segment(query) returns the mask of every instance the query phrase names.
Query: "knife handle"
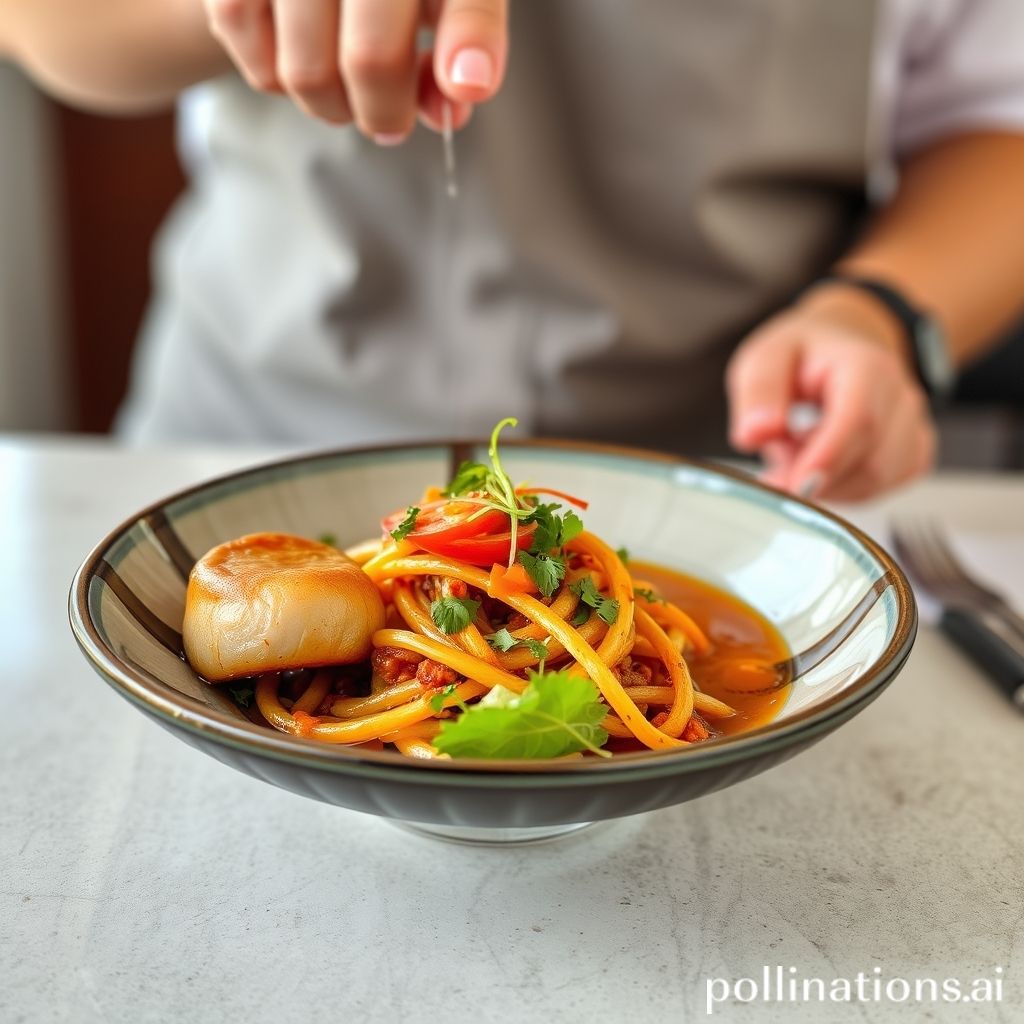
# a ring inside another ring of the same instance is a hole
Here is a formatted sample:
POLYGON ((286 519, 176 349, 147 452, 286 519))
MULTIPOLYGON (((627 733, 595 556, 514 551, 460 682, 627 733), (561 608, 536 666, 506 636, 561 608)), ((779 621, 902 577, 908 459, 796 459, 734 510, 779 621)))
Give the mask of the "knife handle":
POLYGON ((1019 710, 1024 714, 1024 641, 1016 630, 1011 629, 1001 617, 986 609, 946 608, 941 616, 940 629, 975 661, 1019 710))

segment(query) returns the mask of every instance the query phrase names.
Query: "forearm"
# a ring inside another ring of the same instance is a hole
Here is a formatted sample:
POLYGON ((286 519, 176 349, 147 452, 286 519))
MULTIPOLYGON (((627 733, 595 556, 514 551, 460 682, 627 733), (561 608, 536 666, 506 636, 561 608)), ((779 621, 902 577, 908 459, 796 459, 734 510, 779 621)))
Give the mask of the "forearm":
POLYGON ((104 112, 143 110, 167 105, 185 87, 228 69, 231 62, 209 32, 201 0, 0 0, 0 57, 12 57, 46 90, 72 104, 104 112))
MULTIPOLYGON (((962 367, 998 342, 1024 306, 1024 135, 977 133, 946 139, 912 156, 902 169, 900 188, 891 203, 879 213, 863 237, 840 263, 842 271, 886 281, 900 288, 914 302, 937 317, 946 329, 953 360, 962 367)), ((844 297, 822 295, 813 301, 847 301, 844 297)), ((864 310, 865 316, 885 317, 884 312, 864 310)), ((881 324, 882 329, 897 330, 893 324, 881 324)), ((865 302, 861 295, 851 302, 865 302)))

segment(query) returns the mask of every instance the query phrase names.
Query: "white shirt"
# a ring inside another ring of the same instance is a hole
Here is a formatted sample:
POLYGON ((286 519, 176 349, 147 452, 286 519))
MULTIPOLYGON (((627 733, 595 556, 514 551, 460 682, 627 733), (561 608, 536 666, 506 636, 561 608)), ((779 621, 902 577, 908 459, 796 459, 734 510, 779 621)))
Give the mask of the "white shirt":
POLYGON ((1019 0, 881 0, 877 24, 873 74, 874 147, 870 190, 874 199, 882 200, 893 190, 897 161, 937 139, 970 129, 1003 129, 1024 131, 1024 3, 1019 0))

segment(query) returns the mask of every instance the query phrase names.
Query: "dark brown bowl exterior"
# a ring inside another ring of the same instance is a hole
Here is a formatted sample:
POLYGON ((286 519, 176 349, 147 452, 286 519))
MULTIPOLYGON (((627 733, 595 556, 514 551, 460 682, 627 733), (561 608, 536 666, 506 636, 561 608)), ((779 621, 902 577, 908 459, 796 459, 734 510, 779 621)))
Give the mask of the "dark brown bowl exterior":
POLYGON ((671 807, 741 782, 786 761, 818 741, 860 710, 860 705, 829 721, 827 727, 739 759, 701 765, 652 777, 636 769, 614 773, 539 776, 535 774, 477 775, 466 773, 440 778, 413 765, 410 770, 352 774, 272 758, 251 750, 239 749, 180 727, 159 716, 149 716, 190 745, 230 767, 285 790, 329 804, 390 819, 460 828, 533 829, 580 822, 595 822, 671 807))

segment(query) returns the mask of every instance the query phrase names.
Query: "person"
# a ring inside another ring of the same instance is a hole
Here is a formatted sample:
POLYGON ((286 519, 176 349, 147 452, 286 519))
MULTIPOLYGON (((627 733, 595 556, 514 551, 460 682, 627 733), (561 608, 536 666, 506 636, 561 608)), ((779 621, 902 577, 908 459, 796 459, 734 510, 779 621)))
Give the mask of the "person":
POLYGON ((192 186, 168 224, 158 250, 158 283, 121 428, 135 439, 244 438, 332 445, 419 436, 482 434, 499 415, 516 414, 533 431, 707 451, 727 430, 735 448, 763 455, 771 483, 832 500, 865 498, 926 471, 936 446, 927 392, 940 395, 952 374, 995 343, 1021 308, 1024 248, 1024 6, 1015 0, 687 0, 518 2, 499 0, 101 0, 85 5, 56 0, 0 0, 0 47, 59 97, 98 110, 141 109, 167 104, 193 83, 208 82, 189 102, 193 127, 192 186), (459 197, 447 199, 439 140, 415 122, 438 131, 448 110, 455 130, 459 197), (810 404, 817 420, 798 429, 791 410, 810 404))

